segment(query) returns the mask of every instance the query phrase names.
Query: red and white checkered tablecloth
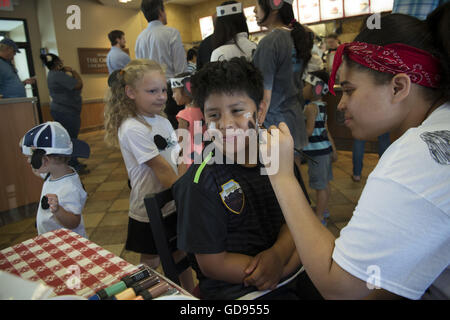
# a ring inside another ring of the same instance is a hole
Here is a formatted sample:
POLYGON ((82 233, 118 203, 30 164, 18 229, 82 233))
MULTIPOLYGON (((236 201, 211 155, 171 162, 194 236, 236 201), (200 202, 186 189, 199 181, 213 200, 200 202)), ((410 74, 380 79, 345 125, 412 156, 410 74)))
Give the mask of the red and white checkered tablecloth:
POLYGON ((0 270, 7 272, 32 281, 40 281, 54 289, 54 295, 75 295, 89 297, 97 291, 117 282, 123 277, 138 270, 138 268, 96 244, 67 229, 60 229, 41 235, 0 251, 0 270))

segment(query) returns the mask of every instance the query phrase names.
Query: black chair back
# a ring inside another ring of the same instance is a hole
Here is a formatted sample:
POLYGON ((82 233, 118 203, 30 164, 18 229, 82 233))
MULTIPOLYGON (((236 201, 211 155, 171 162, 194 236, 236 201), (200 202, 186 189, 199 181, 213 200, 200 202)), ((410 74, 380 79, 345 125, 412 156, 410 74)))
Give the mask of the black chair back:
POLYGON ((157 194, 153 194, 145 198, 144 201, 147 213, 149 218, 155 244, 158 251, 165 276, 175 283, 180 285, 179 275, 190 266, 187 256, 177 263, 176 263, 172 255, 177 250, 177 213, 176 211, 164 217, 163 217, 161 209, 168 203, 173 200, 173 195, 171 189, 168 189, 157 194))

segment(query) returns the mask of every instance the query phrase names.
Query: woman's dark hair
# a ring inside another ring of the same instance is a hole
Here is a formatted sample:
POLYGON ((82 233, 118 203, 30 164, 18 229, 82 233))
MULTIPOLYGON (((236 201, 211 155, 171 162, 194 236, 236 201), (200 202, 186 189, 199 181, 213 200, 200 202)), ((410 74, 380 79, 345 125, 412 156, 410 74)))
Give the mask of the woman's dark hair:
POLYGON ((41 54, 40 57, 40 58, 49 70, 51 70, 55 67, 57 63, 61 61, 59 57, 57 55, 49 53, 45 54, 41 54))
MULTIPOLYGON (((441 63, 441 87, 437 89, 423 87, 429 100, 436 99, 444 97, 449 98, 450 72, 450 65, 449 61, 450 49, 448 34, 450 9, 450 2, 439 7, 429 15, 426 21, 422 21, 412 16, 400 14, 391 14, 381 17, 380 21, 381 25, 381 29, 372 29, 364 28, 353 41, 364 42, 382 46, 394 43, 402 43, 428 52, 439 59, 441 63)), ((380 72, 370 69, 354 62, 344 56, 344 58, 348 66, 369 72, 373 77, 377 84, 384 84, 390 81, 395 75, 380 72)))
POLYGON ((329 80, 329 73, 324 70, 316 70, 318 71, 310 72, 309 72, 310 74, 315 76, 322 80, 324 83, 328 84, 329 80))
POLYGON ((164 7, 163 0, 142 0, 141 6, 141 10, 145 17, 148 22, 155 21, 153 20, 158 20, 159 18, 160 11, 164 11, 164 7))
MULTIPOLYGON (((297 57, 303 61, 303 65, 306 66, 311 58, 311 51, 313 44, 314 35, 312 32, 308 32, 300 23, 296 21, 294 15, 292 5, 284 1, 282 7, 278 11, 279 16, 283 24, 287 26, 291 26, 292 28, 291 34, 297 54, 297 57)), ((264 21, 267 19, 272 9, 269 2, 274 0, 258 0, 259 5, 265 13, 263 20, 264 21)))
MULTIPOLYGON (((216 19, 212 40, 213 44, 213 50, 227 43, 228 41, 233 40, 240 50, 242 50, 237 43, 236 34, 243 32, 249 33, 248 27, 245 15, 241 12, 235 14, 218 17, 216 19)), ((237 1, 226 1, 222 3, 219 5, 221 6, 237 3, 237 1)))
POLYGON ((193 48, 192 48, 188 50, 186 55, 187 59, 187 61, 191 61, 194 57, 197 57, 197 50, 196 50, 193 48))
POLYGON ((255 103, 258 109, 263 97, 264 92, 263 81, 263 77, 260 71, 250 62, 244 57, 234 57, 233 59, 206 63, 197 73, 191 77, 191 82, 194 100, 194 102, 203 112, 205 100, 212 94, 222 94, 220 93, 230 94, 240 92, 246 93, 255 103))
POLYGON ((112 46, 116 45, 118 41, 117 40, 121 38, 124 34, 124 32, 120 30, 112 30, 108 35, 108 37, 110 41, 112 46))

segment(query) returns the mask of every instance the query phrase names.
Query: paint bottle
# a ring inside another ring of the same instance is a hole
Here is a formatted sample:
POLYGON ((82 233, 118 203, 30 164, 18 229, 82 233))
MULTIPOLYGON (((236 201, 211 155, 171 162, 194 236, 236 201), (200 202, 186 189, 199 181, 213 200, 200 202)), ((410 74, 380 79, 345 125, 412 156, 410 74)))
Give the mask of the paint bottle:
POLYGON ((116 300, 133 300, 141 292, 154 286, 158 284, 160 280, 158 276, 154 275, 149 278, 144 280, 121 292, 115 295, 116 300))
POLYGON ((163 281, 156 285, 151 288, 147 290, 142 291, 139 296, 134 299, 135 300, 151 300, 156 298, 167 292, 171 287, 170 286, 167 282, 163 281))
POLYGON ((104 300, 117 294, 125 290, 130 286, 154 274, 149 268, 144 265, 139 265, 139 270, 132 274, 124 277, 118 282, 108 287, 98 291, 92 296, 87 299, 91 300, 104 300))

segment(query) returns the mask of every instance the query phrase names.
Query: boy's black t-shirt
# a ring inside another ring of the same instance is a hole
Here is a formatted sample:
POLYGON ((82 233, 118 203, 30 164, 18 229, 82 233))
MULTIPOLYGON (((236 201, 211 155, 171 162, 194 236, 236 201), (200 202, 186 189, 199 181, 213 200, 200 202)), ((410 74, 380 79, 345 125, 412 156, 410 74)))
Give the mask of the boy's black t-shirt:
POLYGON ((188 253, 193 267, 197 273, 201 294, 204 299, 234 299, 257 289, 253 287, 246 287, 241 284, 234 284, 207 278, 201 272, 193 254, 213 254, 225 251, 253 256, 271 247, 276 241, 281 227, 285 222, 282 212, 267 175, 260 175, 260 167, 247 168, 237 164, 218 164, 206 165, 202 171, 197 184, 194 179, 200 165, 193 164, 186 173, 173 185, 173 191, 178 213, 178 248, 188 253))

